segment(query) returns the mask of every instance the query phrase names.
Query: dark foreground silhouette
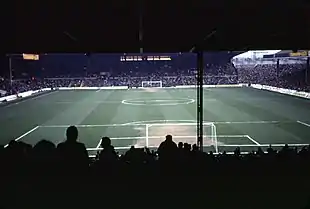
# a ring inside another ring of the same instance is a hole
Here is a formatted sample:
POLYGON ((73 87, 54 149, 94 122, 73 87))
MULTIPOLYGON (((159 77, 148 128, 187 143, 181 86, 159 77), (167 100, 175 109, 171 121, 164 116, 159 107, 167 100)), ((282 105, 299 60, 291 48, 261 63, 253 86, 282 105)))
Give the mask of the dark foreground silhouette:
POLYGON ((50 141, 42 140, 33 146, 22 142, 11 141, 7 148, 1 148, 0 156, 2 184, 1 188, 2 208, 126 208, 306 208, 309 195, 310 151, 308 146, 298 151, 285 145, 281 151, 276 151, 271 148, 265 154, 261 149, 246 155, 241 155, 238 147, 234 155, 205 153, 198 150, 196 145, 184 143, 174 144, 172 136, 168 135, 166 140, 159 147, 157 153, 146 148, 140 149, 133 147, 120 157, 117 153, 108 137, 103 137, 101 146, 103 150, 97 154, 96 159, 89 159, 84 144, 78 142, 78 132, 76 127, 72 126, 67 129, 67 140, 57 146, 50 141))

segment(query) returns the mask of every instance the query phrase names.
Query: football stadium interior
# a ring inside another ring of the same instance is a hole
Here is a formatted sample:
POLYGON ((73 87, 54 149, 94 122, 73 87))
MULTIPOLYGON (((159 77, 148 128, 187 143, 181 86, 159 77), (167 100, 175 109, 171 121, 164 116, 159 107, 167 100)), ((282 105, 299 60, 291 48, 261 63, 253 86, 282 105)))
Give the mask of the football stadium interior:
MULTIPOLYGON (((76 125, 79 130, 79 140, 85 144, 91 156, 95 156, 100 147, 102 137, 106 136, 111 138, 113 147, 121 154, 132 146, 156 149, 167 134, 171 134, 175 142, 197 143, 197 77, 196 54, 186 54, 135 54, 131 55, 107 54, 48 54, 33 56, 29 55, 25 56, 11 55, 10 60, 11 71, 10 75, 12 80, 7 83, 12 85, 16 95, 31 91, 39 90, 39 93, 14 98, 10 101, 2 99, 1 116, 1 143, 7 146, 10 140, 22 141, 34 145, 44 138, 58 144, 64 140, 66 127, 76 125)), ((243 53, 226 52, 204 53, 203 101, 203 150, 217 153, 225 151, 231 153, 238 147, 244 152, 249 152, 260 147, 265 151, 271 146, 276 149, 282 148, 285 144, 300 148, 310 143, 310 119, 309 100, 307 99, 259 88, 254 85, 278 86, 306 92, 307 72, 309 68, 309 59, 303 51, 298 54, 279 50, 253 51, 243 53), (295 81, 290 84, 290 79, 295 81)), ((2 89, 8 95, 13 92, 2 89)), ((4 88, 6 80, 2 80, 4 88)))
POLYGON ((308 51, 294 51, 273 50, 269 51, 230 52, 225 51, 198 53, 134 54, 76 54, 72 53, 54 54, 8 54, 9 70, 1 75, 0 122, 1 164, 4 168, 1 173, 4 180, 3 199, 9 208, 34 204, 49 207, 53 204, 64 206, 63 202, 78 205, 85 202, 88 209, 93 202, 99 202, 102 208, 118 208, 120 204, 126 208, 141 205, 167 204, 167 197, 172 205, 182 204, 179 208, 184 208, 184 202, 189 202, 191 209, 195 203, 208 208, 247 208, 254 205, 258 208, 265 208, 267 202, 278 206, 304 206, 309 195, 301 189, 308 188, 309 161, 310 127, 309 60, 308 51), (172 198, 171 194, 176 194, 177 198, 172 198), (17 201, 9 201, 13 196, 17 201))
POLYGON ((310 107, 310 1, 149 1, 145 0, 129 1, 103 1, 17 1, 11 4, 3 4, 5 15, 2 34, 4 53, 0 70, 0 170, 1 184, 0 209, 20 208, 39 209, 79 208, 168 209, 233 209, 310 209, 310 107))

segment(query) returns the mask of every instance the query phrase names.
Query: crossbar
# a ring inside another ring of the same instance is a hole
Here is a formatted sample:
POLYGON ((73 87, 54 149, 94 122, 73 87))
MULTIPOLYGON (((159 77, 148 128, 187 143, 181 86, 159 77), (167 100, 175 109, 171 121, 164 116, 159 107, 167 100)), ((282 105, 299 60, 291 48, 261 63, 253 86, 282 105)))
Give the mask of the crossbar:
MULTIPOLYGON (((133 137, 113 137, 109 139, 114 140, 118 140, 125 139, 123 140, 134 139, 147 139, 145 138, 152 139, 156 139, 165 138, 165 136, 137 136, 133 137)), ((218 135, 215 137, 224 138, 248 138, 247 135, 218 135)), ((173 138, 197 138, 197 136, 195 135, 188 135, 190 136, 184 135, 185 136, 180 135, 182 136, 173 136, 173 138)), ((214 137, 216 136, 208 135, 203 135, 203 137, 214 137)))
MULTIPOLYGON (((148 127, 153 126, 197 126, 197 123, 155 123, 153 124, 147 124, 150 126, 148 127)), ((203 125, 215 126, 214 125, 214 123, 212 122, 204 122, 203 125)))

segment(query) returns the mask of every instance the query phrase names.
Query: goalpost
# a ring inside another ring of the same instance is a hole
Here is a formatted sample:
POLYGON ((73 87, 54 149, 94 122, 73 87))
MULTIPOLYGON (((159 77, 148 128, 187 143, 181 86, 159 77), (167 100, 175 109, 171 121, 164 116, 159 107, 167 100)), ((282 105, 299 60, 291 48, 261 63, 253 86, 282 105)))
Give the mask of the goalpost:
MULTIPOLYGON (((172 135, 175 140, 176 141, 180 141, 185 142, 190 139, 190 144, 197 143, 197 124, 195 123, 156 123, 154 124, 146 124, 146 144, 148 147, 149 141, 152 137, 155 137, 150 134, 150 129, 156 127, 159 129, 158 131, 154 131, 157 132, 162 128, 165 127, 172 130, 177 128, 175 127, 179 127, 179 130, 176 130, 176 133, 172 133, 172 135)), ((203 125, 203 144, 206 148, 207 147, 213 146, 215 150, 215 154, 219 152, 218 147, 217 130, 215 124, 211 122, 204 122, 203 125)))
POLYGON ((162 88, 162 81, 142 81, 142 88, 162 88))

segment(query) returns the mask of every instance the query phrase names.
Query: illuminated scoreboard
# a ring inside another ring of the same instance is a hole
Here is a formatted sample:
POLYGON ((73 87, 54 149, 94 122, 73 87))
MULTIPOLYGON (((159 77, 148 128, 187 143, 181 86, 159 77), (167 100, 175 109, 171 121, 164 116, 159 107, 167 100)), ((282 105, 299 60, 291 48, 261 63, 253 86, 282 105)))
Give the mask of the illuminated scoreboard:
POLYGON ((26 60, 39 60, 39 55, 37 54, 27 54, 23 53, 23 59, 26 60))
POLYGON ((171 57, 169 56, 151 56, 147 55, 149 56, 133 55, 125 55, 127 56, 122 56, 120 57, 120 61, 171 61, 171 57))

